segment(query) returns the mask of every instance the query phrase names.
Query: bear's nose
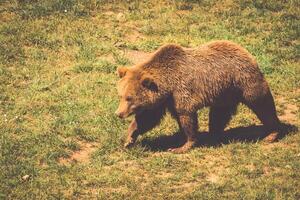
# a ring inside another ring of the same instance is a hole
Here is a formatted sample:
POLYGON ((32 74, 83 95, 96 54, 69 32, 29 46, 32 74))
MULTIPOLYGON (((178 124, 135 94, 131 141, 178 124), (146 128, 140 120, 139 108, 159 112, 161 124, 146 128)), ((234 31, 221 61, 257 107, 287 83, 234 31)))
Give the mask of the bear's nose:
POLYGON ((119 118, 123 118, 123 113, 121 112, 116 111, 115 113, 119 118))

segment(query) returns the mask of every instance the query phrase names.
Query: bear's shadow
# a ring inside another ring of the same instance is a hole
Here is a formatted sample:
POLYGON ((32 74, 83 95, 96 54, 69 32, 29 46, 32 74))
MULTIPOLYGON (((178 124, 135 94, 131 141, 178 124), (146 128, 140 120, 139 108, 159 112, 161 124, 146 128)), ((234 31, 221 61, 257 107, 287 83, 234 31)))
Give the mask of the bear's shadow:
MULTIPOLYGON (((196 137, 197 141, 195 147, 217 147, 223 144, 228 144, 236 141, 241 142, 251 142, 251 143, 259 141, 263 139, 266 135, 262 125, 252 125, 247 127, 240 127, 232 128, 227 130, 222 134, 220 134, 218 138, 212 137, 212 135, 207 132, 197 132, 196 137)), ((142 146, 151 151, 165 151, 171 148, 179 147, 184 144, 186 138, 185 135, 179 132, 177 132, 172 135, 165 135, 154 138, 146 138, 142 139, 141 144, 142 146)), ((287 135, 298 130, 296 126, 288 124, 282 124, 279 133, 279 140, 283 138, 287 135)))

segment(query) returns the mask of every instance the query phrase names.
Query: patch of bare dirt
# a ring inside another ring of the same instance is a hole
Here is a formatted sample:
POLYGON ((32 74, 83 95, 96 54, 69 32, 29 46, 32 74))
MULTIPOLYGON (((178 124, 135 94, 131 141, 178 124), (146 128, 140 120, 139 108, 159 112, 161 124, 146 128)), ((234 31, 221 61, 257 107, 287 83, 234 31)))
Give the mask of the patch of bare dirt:
POLYGON ((298 107, 296 105, 289 103, 282 97, 281 96, 278 100, 279 103, 283 105, 284 105, 284 112, 283 114, 279 116, 280 120, 290 122, 295 122, 297 118, 296 113, 298 113, 298 107))
POLYGON ((157 178, 162 179, 166 179, 171 177, 175 174, 172 173, 164 172, 160 171, 162 172, 158 172, 155 176, 157 178))
POLYGON ((144 38, 141 33, 137 30, 136 30, 133 28, 130 34, 127 35, 126 38, 129 42, 135 42, 140 39, 144 39, 144 38))
MULTIPOLYGON (((150 58, 151 54, 146 52, 134 50, 125 50, 122 55, 128 59, 133 65, 144 62, 145 61, 150 58)), ((115 63, 115 60, 113 55, 111 54, 105 56, 105 59, 108 61, 115 63)))
POLYGON ((209 173, 206 177, 206 181, 213 183, 220 183, 222 180, 223 175, 226 170, 226 158, 224 157, 217 158, 212 156, 205 156, 205 158, 206 162, 209 167, 209 173))
POLYGON ((218 183, 220 179, 219 175, 212 173, 210 174, 206 177, 206 179, 207 181, 213 183, 218 183))
POLYGON ((137 64, 145 61, 150 58, 151 54, 151 53, 144 52, 135 50, 130 50, 125 52, 125 56, 134 64, 137 64))
POLYGON ((175 190, 175 191, 177 190, 181 190, 185 192, 183 193, 187 193, 193 191, 196 186, 200 184, 197 182, 188 182, 186 183, 182 183, 179 185, 172 186, 171 188, 175 190))
POLYGON ((79 142, 78 142, 80 146, 80 150, 73 152, 73 153, 70 157, 66 158, 60 158, 59 161, 60 164, 66 165, 72 162, 88 163, 90 161, 90 157, 93 152, 97 149, 96 143, 90 143, 81 141, 79 142))
POLYGON ((107 11, 102 13, 105 15, 110 16, 115 15, 115 13, 111 11, 107 11))

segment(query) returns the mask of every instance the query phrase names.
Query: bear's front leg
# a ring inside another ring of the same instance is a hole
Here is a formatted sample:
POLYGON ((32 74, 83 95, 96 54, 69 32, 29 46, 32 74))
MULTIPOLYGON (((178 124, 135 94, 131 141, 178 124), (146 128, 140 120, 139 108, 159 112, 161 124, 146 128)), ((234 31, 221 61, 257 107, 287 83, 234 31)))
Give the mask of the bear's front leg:
POLYGON ((132 147, 135 142, 138 136, 150 130, 160 123, 161 119, 165 113, 166 112, 166 108, 163 104, 158 106, 151 109, 148 109, 144 110, 140 113, 136 114, 127 131, 127 138, 125 142, 124 147, 132 147))
POLYGON ((196 142, 195 132, 196 133, 198 129, 198 126, 197 113, 192 113, 194 114, 186 115, 179 115, 178 118, 178 122, 181 129, 187 137, 186 143, 182 146, 178 148, 174 148, 168 150, 175 153, 183 153, 187 151, 193 147, 196 142))
POLYGON ((135 142, 139 134, 138 131, 138 126, 135 118, 130 124, 127 131, 127 137, 125 142, 124 147, 127 148, 131 147, 135 142))

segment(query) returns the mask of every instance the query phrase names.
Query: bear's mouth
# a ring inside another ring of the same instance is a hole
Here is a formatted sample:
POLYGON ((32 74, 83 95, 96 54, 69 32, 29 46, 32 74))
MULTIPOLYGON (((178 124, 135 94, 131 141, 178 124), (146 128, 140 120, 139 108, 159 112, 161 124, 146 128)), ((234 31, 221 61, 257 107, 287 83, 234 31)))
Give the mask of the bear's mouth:
POLYGON ((120 118, 124 119, 129 117, 133 115, 138 115, 142 113, 144 109, 143 109, 140 107, 135 107, 134 109, 130 109, 132 110, 127 113, 122 113, 124 114, 120 116, 119 114, 120 118))
POLYGON ((132 109, 132 110, 125 114, 124 115, 122 118, 124 119, 136 114, 138 114, 136 113, 140 111, 136 111, 140 109, 132 109))
POLYGON ((136 113, 134 112, 133 111, 129 113, 123 118, 127 118, 133 115, 134 114, 136 113))

